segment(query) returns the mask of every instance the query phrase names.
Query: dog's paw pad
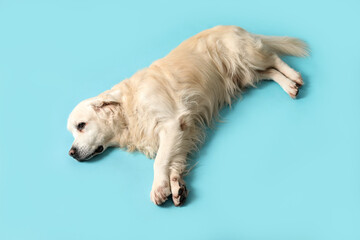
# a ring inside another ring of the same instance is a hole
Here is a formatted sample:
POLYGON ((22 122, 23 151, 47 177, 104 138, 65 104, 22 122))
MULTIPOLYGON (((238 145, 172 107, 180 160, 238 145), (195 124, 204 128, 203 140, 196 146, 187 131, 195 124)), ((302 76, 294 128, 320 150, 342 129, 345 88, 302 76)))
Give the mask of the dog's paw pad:
POLYGON ((182 181, 177 181, 173 183, 172 184, 172 196, 173 202, 175 206, 182 206, 185 202, 188 195, 188 191, 184 182, 182 181))

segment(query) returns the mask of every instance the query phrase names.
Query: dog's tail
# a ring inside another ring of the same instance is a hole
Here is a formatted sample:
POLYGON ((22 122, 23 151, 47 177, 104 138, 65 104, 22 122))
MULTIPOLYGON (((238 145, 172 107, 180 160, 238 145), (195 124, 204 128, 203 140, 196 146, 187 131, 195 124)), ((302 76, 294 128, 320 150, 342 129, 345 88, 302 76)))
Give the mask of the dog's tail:
POLYGON ((309 50, 308 45, 302 40, 297 38, 287 37, 269 36, 259 35, 255 35, 261 39, 262 43, 268 47, 270 51, 272 51, 280 55, 288 55, 300 57, 305 57, 309 55, 309 50))

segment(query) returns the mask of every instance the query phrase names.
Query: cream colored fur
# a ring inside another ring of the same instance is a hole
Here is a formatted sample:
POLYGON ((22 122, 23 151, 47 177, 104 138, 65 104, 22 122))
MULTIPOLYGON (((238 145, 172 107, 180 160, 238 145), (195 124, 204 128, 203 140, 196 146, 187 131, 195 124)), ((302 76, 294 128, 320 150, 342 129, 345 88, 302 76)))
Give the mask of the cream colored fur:
POLYGON ((155 158, 153 188, 150 195, 152 201, 156 204, 162 204, 171 193, 175 206, 182 205, 187 195, 187 191, 182 176, 186 168, 187 157, 191 151, 196 150, 204 138, 204 128, 210 125, 217 116, 220 109, 225 105, 230 105, 239 95, 244 88, 255 85, 259 80, 272 79, 278 83, 291 97, 295 98, 298 92, 298 87, 303 84, 301 76, 282 61, 278 55, 307 56, 306 44, 298 39, 287 37, 272 37, 252 34, 239 27, 233 26, 217 26, 198 34, 183 42, 168 55, 162 59, 156 61, 149 67, 138 72, 130 78, 123 81, 96 97, 81 102, 72 112, 68 121, 68 128, 76 138, 72 146, 77 148, 79 153, 79 159, 83 160, 96 154, 95 149, 100 145, 105 147, 114 146, 126 148, 130 151, 139 150, 151 158, 155 158), (76 128, 81 121, 87 124, 81 132, 76 128))

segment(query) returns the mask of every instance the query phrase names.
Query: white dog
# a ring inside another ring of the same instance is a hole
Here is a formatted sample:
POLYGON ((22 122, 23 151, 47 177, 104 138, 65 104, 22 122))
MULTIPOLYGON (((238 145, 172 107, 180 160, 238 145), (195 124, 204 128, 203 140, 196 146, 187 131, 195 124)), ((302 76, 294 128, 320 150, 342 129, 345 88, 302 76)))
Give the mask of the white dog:
POLYGON ((191 151, 196 150, 198 145, 204 138, 204 128, 209 125, 218 114, 220 108, 231 103, 241 92, 244 88, 255 85, 258 81, 271 79, 278 83, 293 99, 298 95, 298 87, 304 83, 300 75, 280 59, 278 55, 290 55, 302 57, 307 55, 307 48, 304 42, 296 38, 264 36, 252 34, 239 27, 233 26, 218 26, 202 32, 183 42, 167 56, 155 62, 149 67, 138 72, 132 77, 121 82, 99 96, 82 101, 69 116, 67 127, 75 139, 69 154, 79 161, 84 161, 102 152, 108 147, 113 146, 126 148, 130 151, 138 150, 155 159, 154 166, 154 179, 150 197, 155 204, 160 205, 171 195, 175 206, 183 205, 188 193, 183 178, 183 174, 186 169, 187 157, 191 151))

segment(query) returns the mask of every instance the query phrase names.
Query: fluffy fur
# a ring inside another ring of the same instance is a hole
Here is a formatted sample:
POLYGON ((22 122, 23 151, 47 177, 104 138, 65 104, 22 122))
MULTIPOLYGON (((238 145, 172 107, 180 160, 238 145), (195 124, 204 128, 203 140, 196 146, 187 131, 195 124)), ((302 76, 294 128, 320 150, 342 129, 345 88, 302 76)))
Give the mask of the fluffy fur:
POLYGON ((151 66, 138 72, 130 78, 123 81, 98 96, 81 102, 72 112, 68 121, 68 129, 73 133, 75 140, 69 154, 81 161, 89 158, 101 152, 109 146, 126 148, 130 151, 139 150, 151 158, 155 158, 153 188, 151 192, 151 200, 156 204, 161 204, 172 194, 173 203, 177 206, 182 205, 186 199, 187 191, 183 177, 186 166, 186 160, 189 153, 197 148, 204 137, 204 128, 212 123, 213 119, 217 117, 219 110, 225 105, 230 105, 233 100, 237 98, 243 89, 249 86, 253 86, 260 80, 273 79, 293 98, 297 97, 298 89, 303 83, 301 76, 280 59, 278 55, 292 55, 302 57, 307 55, 307 49, 305 43, 298 39, 287 37, 273 37, 252 34, 237 26, 218 26, 202 32, 185 41, 163 58, 154 62, 151 66), (79 130, 79 123, 85 123, 85 127, 79 130))

